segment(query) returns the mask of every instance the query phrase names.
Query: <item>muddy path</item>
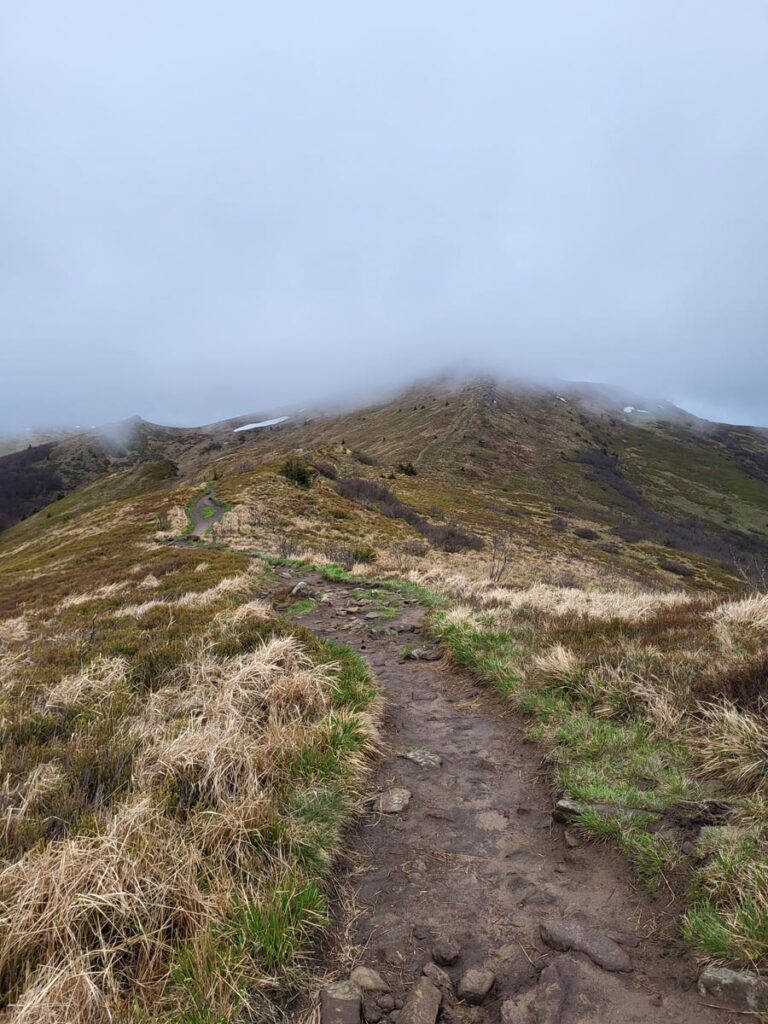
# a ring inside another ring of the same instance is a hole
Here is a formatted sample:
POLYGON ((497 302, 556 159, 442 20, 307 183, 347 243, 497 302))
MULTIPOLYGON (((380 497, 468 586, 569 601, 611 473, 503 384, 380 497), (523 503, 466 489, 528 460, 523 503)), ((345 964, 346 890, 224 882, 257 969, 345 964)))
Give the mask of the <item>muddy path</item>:
MULTIPOLYGON (((590 1022, 671 1022, 703 1024, 740 1018, 707 1006, 696 990, 697 967, 678 937, 669 895, 651 898, 632 886, 627 864, 608 849, 580 844, 552 818, 554 795, 539 769, 540 752, 523 738, 524 723, 444 660, 403 660, 404 646, 417 647, 429 659, 441 652, 420 630, 426 610, 411 599, 387 595, 385 606, 350 584, 328 582, 312 572, 304 574, 318 601, 316 609, 298 620, 321 636, 349 644, 369 661, 387 705, 382 726, 386 748, 370 782, 374 795, 407 789, 411 798, 403 811, 385 814, 375 802, 349 836, 349 880, 361 912, 348 928, 360 963, 379 972, 390 991, 364 993, 364 1020, 411 1024, 435 1018, 414 1016, 411 994, 435 948, 452 940, 461 949, 457 962, 443 966, 451 982, 432 972, 443 993, 439 1020, 485 1024, 586 1024, 590 1022), (468 968, 491 970, 494 986, 477 1006, 457 996, 456 989, 468 968), (422 763, 401 756, 418 749, 440 759, 419 757, 422 763)), ((325 1013, 323 1020, 353 1020, 325 1013)))

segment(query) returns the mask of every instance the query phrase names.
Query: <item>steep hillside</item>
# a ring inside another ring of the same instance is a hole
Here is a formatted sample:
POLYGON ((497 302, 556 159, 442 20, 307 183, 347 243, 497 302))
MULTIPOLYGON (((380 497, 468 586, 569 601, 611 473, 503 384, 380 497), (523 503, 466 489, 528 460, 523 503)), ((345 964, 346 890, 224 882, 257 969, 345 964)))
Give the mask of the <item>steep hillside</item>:
POLYGON ((651 402, 590 385, 564 385, 560 391, 504 386, 490 380, 415 387, 390 401, 344 414, 292 417, 277 425, 235 432, 240 419, 196 430, 160 427, 137 420, 28 453, 0 459, 0 491, 6 493, 5 523, 13 522, 81 484, 148 463, 164 466, 163 475, 192 487, 216 478, 219 495, 239 514, 233 544, 252 533, 268 541, 253 514, 254 502, 282 546, 350 544, 361 538, 376 548, 425 539, 431 528, 454 528, 483 540, 486 561, 495 537, 516 547, 518 566, 595 576, 607 571, 626 577, 661 582, 689 576, 705 585, 728 585, 726 576, 760 575, 768 550, 768 435, 760 429, 708 423, 663 402, 651 402), (410 512, 381 515, 384 502, 341 494, 334 478, 359 477, 387 488, 410 512), (312 487, 296 491, 277 472, 286 458, 297 455, 319 468, 312 487))
MULTIPOLYGON (((483 381, 461 385, 412 389, 390 402, 342 415, 316 417, 309 422, 221 437, 220 488, 232 506, 248 495, 273 504, 276 514, 297 502, 303 512, 337 503, 333 483, 322 477, 299 499, 275 484, 274 470, 293 451, 318 465, 325 462, 338 477, 359 476, 382 483, 429 522, 452 524, 489 542, 494 536, 513 540, 520 560, 547 561, 556 554, 564 571, 611 571, 634 578, 668 581, 676 576, 698 577, 705 585, 721 582, 722 570, 739 575, 759 573, 768 549, 768 438, 763 430, 706 423, 664 402, 630 407, 623 397, 612 399, 601 389, 580 385, 558 391, 507 388, 483 381)), ((374 545, 392 533, 392 525, 368 514, 365 533, 374 545)), ((284 531, 303 539, 302 520, 285 516, 284 531)), ((347 500, 337 510, 355 518, 360 510, 347 500)), ((395 533, 416 539, 401 522, 395 533)), ((328 530, 331 539, 344 530, 328 530)), ((334 523, 324 515, 323 528, 334 523)))

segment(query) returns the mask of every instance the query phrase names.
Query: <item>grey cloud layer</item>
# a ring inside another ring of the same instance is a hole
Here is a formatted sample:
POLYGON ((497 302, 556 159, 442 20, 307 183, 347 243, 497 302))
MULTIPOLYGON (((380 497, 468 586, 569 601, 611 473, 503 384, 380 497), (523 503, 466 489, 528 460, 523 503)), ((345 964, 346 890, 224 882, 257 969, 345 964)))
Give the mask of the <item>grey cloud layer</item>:
POLYGON ((761 0, 597 2, 387 3, 117 2, 30 0, 0 13, 0 336, 3 348, 0 427, 113 419, 136 412, 167 422, 198 422, 298 401, 345 397, 459 364, 511 373, 605 380, 676 399, 705 414, 768 424, 768 292, 763 281, 768 260, 768 8, 761 0))

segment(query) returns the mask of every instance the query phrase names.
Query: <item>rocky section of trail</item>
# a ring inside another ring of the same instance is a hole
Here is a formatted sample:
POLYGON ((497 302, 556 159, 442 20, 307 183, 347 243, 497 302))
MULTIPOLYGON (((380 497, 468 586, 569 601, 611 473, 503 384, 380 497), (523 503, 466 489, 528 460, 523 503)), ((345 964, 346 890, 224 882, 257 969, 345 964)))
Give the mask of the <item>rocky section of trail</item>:
POLYGON ((367 657, 387 704, 383 730, 388 749, 375 770, 370 812, 349 837, 350 882, 362 913, 349 925, 363 970, 341 978, 322 995, 322 1024, 432 1024, 436 1021, 481 1024, 651 1024, 711 1024, 731 1018, 697 992, 697 969, 676 933, 673 908, 632 888, 626 864, 609 849, 584 846, 553 819, 553 795, 537 771, 537 749, 523 740, 522 726, 493 698, 437 658, 440 650, 420 631, 425 610, 412 598, 388 596, 384 603, 346 583, 329 582, 314 574, 303 574, 318 603, 301 621, 322 636, 346 643, 367 657), (416 648, 427 657, 407 657, 416 648))

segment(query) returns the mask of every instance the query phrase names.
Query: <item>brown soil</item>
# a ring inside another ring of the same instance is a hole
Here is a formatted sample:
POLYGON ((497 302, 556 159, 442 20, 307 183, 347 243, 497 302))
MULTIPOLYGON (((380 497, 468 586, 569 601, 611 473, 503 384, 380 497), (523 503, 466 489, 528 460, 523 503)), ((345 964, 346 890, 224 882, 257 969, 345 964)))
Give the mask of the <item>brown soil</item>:
POLYGON ((445 1000, 441 1020, 497 1024, 504 1000, 513 1000, 515 1016, 504 1019, 554 1024, 670 1021, 697 1024, 734 1019, 729 1013, 708 1007, 696 993, 696 965, 678 936, 671 894, 651 898, 633 887, 626 862, 606 847, 566 845, 563 827, 552 822, 553 793, 540 769, 540 752, 523 738, 524 725, 501 702, 455 670, 446 659, 435 662, 402 660, 404 645, 434 647, 430 638, 419 635, 425 609, 407 599, 399 601, 397 618, 381 621, 367 617, 373 604, 348 613, 354 587, 303 574, 319 598, 316 609, 299 620, 322 636, 344 642, 367 657, 387 704, 382 728, 387 748, 372 777, 372 794, 398 786, 412 791, 410 803, 402 813, 380 814, 371 809, 349 836, 349 879, 362 912, 348 927, 362 963, 381 971, 398 1005, 420 975, 436 939, 451 936, 461 944, 461 959, 447 969, 455 983, 468 967, 483 965, 494 971, 498 983, 484 1004, 474 1008, 452 999, 445 1000), (539 935, 542 923, 575 917, 618 942, 632 959, 632 973, 608 973, 581 953, 560 953, 547 948, 539 935), (443 758, 441 767, 423 767, 397 754, 414 747, 429 750, 443 758))

